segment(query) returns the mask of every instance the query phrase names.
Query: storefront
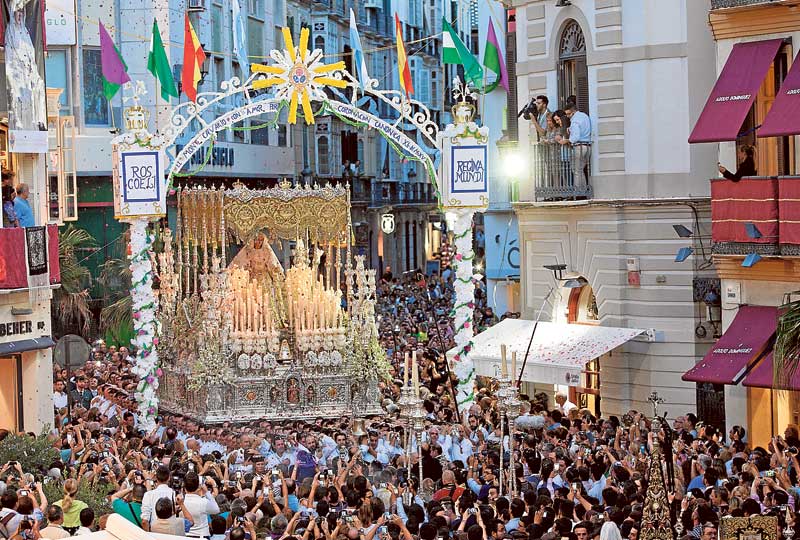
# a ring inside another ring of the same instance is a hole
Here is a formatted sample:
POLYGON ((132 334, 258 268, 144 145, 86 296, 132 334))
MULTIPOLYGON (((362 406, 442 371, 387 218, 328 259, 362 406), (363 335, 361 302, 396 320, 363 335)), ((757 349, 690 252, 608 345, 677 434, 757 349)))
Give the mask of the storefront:
POLYGON ((50 312, 53 289, 60 281, 57 226, 53 225, 44 228, 0 228, 0 382, 0 429, 38 432, 53 422, 52 385, 52 348, 54 344, 52 337, 50 312))

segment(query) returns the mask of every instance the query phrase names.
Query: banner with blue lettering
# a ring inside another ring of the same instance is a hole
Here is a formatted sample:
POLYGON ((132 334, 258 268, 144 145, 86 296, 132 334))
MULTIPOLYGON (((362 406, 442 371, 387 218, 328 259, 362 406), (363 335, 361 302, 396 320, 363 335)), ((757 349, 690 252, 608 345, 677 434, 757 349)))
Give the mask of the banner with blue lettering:
POLYGON ((443 140, 443 159, 441 169, 442 206, 446 208, 473 208, 482 209, 489 205, 489 189, 487 168, 488 164, 488 152, 487 145, 471 137, 460 137, 451 139, 446 137, 443 140))
POLYGON ((115 207, 115 218, 120 219, 136 217, 158 217, 166 215, 166 183, 164 177, 165 156, 161 150, 149 148, 115 152, 114 181, 115 207))

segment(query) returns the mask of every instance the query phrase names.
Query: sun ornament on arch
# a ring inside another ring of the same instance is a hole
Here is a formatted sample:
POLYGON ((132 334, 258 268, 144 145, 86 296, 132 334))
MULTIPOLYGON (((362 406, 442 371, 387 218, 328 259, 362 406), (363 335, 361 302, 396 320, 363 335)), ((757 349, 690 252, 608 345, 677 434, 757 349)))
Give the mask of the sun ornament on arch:
POLYGON ((301 105, 306 124, 314 124, 314 119, 311 101, 325 101, 327 97, 324 91, 325 85, 344 89, 351 84, 343 79, 345 68, 345 61, 328 64, 323 63, 323 51, 317 49, 308 51, 309 28, 305 27, 301 30, 299 44, 295 47, 289 28, 285 27, 282 30, 285 46, 284 51, 272 50, 270 56, 274 62, 274 65, 252 64, 250 69, 256 73, 263 73, 267 77, 254 80, 252 85, 254 89, 263 89, 273 87, 277 99, 289 101, 288 124, 296 124, 298 103, 301 105))

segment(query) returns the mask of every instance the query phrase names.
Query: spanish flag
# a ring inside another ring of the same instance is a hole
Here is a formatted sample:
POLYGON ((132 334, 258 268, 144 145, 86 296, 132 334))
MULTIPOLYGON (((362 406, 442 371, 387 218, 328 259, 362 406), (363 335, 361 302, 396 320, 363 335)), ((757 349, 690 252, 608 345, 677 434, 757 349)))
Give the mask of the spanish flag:
POLYGON ((402 25, 396 12, 395 14, 396 30, 396 44, 398 59, 398 68, 400 84, 407 96, 414 93, 413 85, 410 68, 402 36, 402 25))
POLYGON ((185 25, 184 48, 183 62, 181 79, 183 91, 191 101, 196 101, 197 95, 198 84, 201 78, 201 67, 206 58, 206 55, 193 28, 189 19, 188 14, 185 14, 185 25))

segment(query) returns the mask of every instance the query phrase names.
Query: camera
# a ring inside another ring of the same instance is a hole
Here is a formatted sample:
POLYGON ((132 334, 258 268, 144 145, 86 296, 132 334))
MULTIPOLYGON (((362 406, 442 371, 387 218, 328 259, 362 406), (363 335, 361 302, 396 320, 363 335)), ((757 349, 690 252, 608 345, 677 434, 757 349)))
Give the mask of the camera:
POLYGON ((537 109, 535 101, 535 98, 529 101, 519 112, 516 118, 522 117, 527 120, 531 120, 531 117, 537 113, 537 109))
POLYGON ((478 509, 476 508, 469 508, 466 512, 470 515, 474 515, 478 513, 478 509))

